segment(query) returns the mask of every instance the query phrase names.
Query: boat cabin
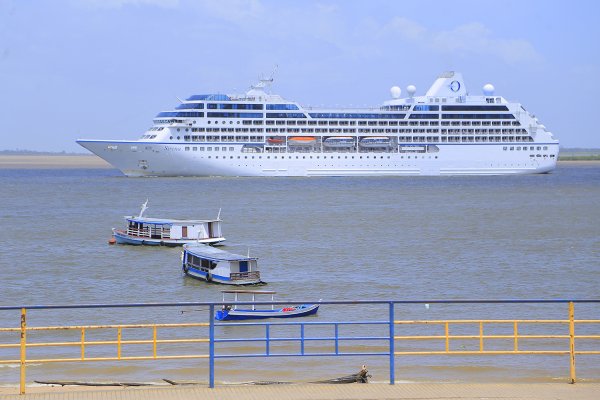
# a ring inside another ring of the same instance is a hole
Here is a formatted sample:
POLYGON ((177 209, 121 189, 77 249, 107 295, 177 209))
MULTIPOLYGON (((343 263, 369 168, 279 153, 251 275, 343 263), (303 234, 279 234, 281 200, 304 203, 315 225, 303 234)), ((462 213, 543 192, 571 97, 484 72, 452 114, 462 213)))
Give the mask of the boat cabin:
POLYGON ((182 263, 182 268, 185 274, 193 278, 204 280, 210 282, 234 285, 247 285, 264 283, 260 280, 260 274, 257 263, 258 257, 245 256, 232 253, 201 244, 187 244, 183 246, 182 263))
POLYGON ((117 243, 139 245, 153 245, 176 246, 196 242, 208 244, 218 244, 226 239, 222 236, 221 228, 220 209, 217 218, 204 220, 189 220, 154 218, 144 217, 143 215, 147 208, 147 200, 142 206, 141 210, 138 216, 126 216, 125 219, 127 221, 126 230, 113 228, 113 234, 117 243))

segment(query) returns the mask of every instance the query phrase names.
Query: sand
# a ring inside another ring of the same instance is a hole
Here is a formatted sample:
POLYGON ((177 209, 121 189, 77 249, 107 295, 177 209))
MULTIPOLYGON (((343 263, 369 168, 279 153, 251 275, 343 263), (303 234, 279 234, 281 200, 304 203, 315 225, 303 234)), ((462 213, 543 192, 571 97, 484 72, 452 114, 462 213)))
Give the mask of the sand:
POLYGON ((53 169, 86 168, 114 168, 102 159, 94 155, 0 155, 0 169, 53 169))
MULTIPOLYGON (((314 384, 253 386, 233 385, 221 386, 211 389, 204 385, 194 386, 174 386, 163 388, 152 388, 146 387, 130 388, 50 387, 28 387, 26 399, 55 399, 100 400, 104 399, 141 400, 199 399, 206 400, 233 400, 248 399, 277 400, 281 399, 294 400, 312 399, 317 400, 382 399, 438 399, 442 400, 457 399, 473 400, 477 399, 528 400, 590 400, 597 399, 600 392, 600 383, 577 383, 573 385, 563 382, 551 383, 514 384, 490 383, 420 383, 374 384, 319 385, 314 384)), ((0 387, 0 400, 24 398, 18 395, 18 388, 10 388, 0 387)))

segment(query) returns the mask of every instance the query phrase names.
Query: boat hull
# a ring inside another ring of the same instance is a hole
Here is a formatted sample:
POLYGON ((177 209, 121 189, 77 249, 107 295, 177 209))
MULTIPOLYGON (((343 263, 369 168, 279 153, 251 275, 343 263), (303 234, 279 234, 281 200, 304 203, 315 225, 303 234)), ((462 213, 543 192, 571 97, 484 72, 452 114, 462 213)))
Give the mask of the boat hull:
POLYGON ((195 239, 154 239, 152 238, 128 235, 122 230, 113 229, 113 236, 118 244, 138 245, 157 246, 161 246, 174 247, 181 246, 185 244, 199 243, 203 244, 216 245, 226 240, 222 236, 221 238, 195 239))
POLYGON ((184 264, 183 270, 184 274, 192 278, 210 283, 238 286, 259 285, 264 283, 258 278, 246 278, 248 279, 240 278, 232 279, 231 276, 224 276, 213 273, 209 274, 199 269, 191 267, 186 267, 184 264))
POLYGON ((436 143, 439 151, 432 153, 407 153, 392 150, 386 151, 374 149, 364 152, 322 152, 296 153, 292 152, 275 154, 242 152, 244 144, 226 143, 232 150, 226 157, 210 158, 206 154, 193 150, 193 145, 202 146, 208 143, 161 143, 146 141, 108 141, 78 140, 79 144, 104 159, 129 177, 156 176, 428 176, 451 175, 509 175, 546 173, 555 169, 559 151, 558 142, 536 143, 436 143), (517 146, 525 144, 538 147, 542 145, 548 148, 544 151, 506 151, 507 146, 517 146))
POLYGON ((237 309, 217 311, 215 319, 220 321, 237 320, 263 319, 272 318, 291 318, 302 317, 315 314, 317 313, 319 306, 318 304, 313 304, 311 305, 305 305, 286 311, 285 308, 277 310, 241 310, 237 309))

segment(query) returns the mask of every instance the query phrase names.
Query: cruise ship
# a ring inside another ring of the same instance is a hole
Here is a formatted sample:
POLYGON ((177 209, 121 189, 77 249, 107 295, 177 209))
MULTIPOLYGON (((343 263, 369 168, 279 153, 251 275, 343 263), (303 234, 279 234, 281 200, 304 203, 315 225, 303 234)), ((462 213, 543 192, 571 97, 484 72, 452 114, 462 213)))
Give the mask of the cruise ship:
POLYGON ((162 111, 154 118, 152 126, 137 140, 100 140, 78 139, 79 144, 131 177, 150 176, 381 176, 492 175, 546 173, 555 168, 560 144, 539 120, 521 105, 494 94, 495 89, 490 83, 483 86, 481 95, 469 95, 461 73, 445 72, 439 76, 424 95, 418 96, 414 85, 406 87, 406 97, 401 97, 402 91, 398 86, 391 87, 391 97, 379 107, 358 109, 306 107, 269 92, 273 78, 262 79, 243 95, 205 94, 193 95, 170 110, 162 111))

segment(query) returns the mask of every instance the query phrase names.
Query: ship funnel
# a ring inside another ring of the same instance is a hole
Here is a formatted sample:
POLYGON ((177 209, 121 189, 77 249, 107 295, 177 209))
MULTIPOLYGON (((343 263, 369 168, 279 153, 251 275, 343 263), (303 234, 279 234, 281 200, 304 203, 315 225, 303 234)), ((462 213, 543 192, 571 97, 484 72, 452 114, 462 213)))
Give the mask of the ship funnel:
POLYGON ((466 85, 465 84, 461 73, 450 71, 441 74, 432 85, 425 95, 429 97, 458 97, 467 95, 466 85))

